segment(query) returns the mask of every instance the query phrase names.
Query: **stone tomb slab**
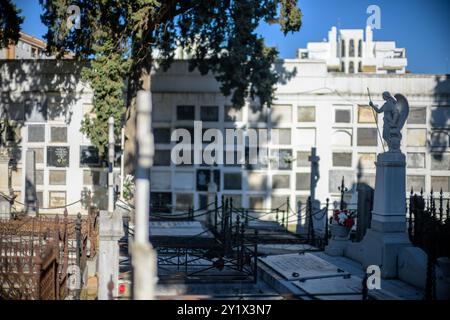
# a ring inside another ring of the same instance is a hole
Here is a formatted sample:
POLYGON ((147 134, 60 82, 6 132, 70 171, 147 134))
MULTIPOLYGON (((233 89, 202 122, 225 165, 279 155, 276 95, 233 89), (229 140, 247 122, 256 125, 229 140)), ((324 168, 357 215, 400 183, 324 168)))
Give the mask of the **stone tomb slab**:
POLYGON ((359 277, 351 276, 341 276, 343 277, 338 277, 315 279, 310 279, 302 281, 293 281, 294 285, 314 297, 321 300, 362 300, 362 281, 359 277))
POLYGON ((266 255, 271 255, 297 253, 305 251, 313 251, 318 250, 318 249, 308 244, 259 244, 258 247, 258 253, 260 253, 266 255))
POLYGON ((341 277, 349 274, 340 269, 336 266, 316 256, 309 253, 301 253, 299 254, 290 254, 270 256, 259 258, 261 262, 265 264, 281 275, 287 280, 291 281, 311 279, 331 277, 341 277))
POLYGON ((169 237, 187 237, 198 236, 202 238, 213 238, 213 236, 210 232, 206 232, 204 226, 198 221, 150 221, 150 236, 169 237), (204 232, 203 234, 200 233, 204 232))

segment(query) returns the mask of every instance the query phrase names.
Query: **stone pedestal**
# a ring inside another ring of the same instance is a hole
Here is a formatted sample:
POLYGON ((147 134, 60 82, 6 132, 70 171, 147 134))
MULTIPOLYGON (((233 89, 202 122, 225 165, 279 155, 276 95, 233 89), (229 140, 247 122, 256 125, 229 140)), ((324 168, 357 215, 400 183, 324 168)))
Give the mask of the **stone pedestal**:
POLYGON ((119 256, 119 246, 118 242, 124 235, 122 214, 119 212, 109 213, 106 211, 100 211, 99 232, 99 261, 98 274, 99 278, 98 297, 99 300, 107 300, 116 298, 118 294, 119 256))
POLYGON ((398 276, 398 269, 397 264, 398 256, 402 248, 411 246, 406 230, 406 194, 405 190, 406 170, 405 155, 400 152, 387 152, 378 155, 376 165, 376 179, 374 201, 374 208, 372 212, 371 228, 367 230, 366 235, 360 243, 347 248, 347 252, 352 250, 356 251, 350 254, 357 258, 362 264, 364 268, 370 265, 378 265, 381 269, 381 274, 383 278, 394 278, 398 276))
POLYGON ((436 278, 436 295, 437 299, 444 300, 450 300, 450 258, 446 257, 441 257, 437 259, 436 278))
POLYGON ((332 237, 329 241, 329 243, 325 248, 325 253, 332 256, 342 256, 349 243, 348 236, 350 229, 343 227, 343 226, 331 224, 330 229, 332 237))

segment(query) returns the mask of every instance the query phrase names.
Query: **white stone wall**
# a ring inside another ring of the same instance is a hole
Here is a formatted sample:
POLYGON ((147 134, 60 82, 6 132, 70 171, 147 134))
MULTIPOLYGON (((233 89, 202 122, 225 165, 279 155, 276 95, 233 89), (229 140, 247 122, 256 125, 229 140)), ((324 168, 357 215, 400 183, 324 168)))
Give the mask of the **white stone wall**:
MULTIPOLYGON (((96 167, 89 168, 80 164, 80 146, 89 146, 91 142, 80 132, 81 122, 85 112, 92 104, 93 95, 91 89, 81 83, 79 72, 81 67, 70 61, 63 62, 47 61, 4 61, 0 63, 0 89, 2 117, 8 118, 12 124, 17 126, 20 133, 20 139, 17 146, 22 157, 17 163, 17 170, 12 172, 12 192, 18 195, 17 201, 24 203, 24 187, 25 175, 24 162, 27 149, 36 149, 40 154, 40 160, 36 165, 37 174, 42 182, 37 185, 38 196, 41 200, 40 213, 62 213, 64 209, 53 209, 49 207, 70 204, 81 199, 83 191, 94 190, 94 201, 102 207, 105 201, 107 181, 106 180, 106 168, 96 167), (57 167, 51 164, 47 152, 50 147, 69 147, 69 162, 67 166, 57 167), (100 178, 96 187, 84 177, 85 170, 98 172, 100 178), (66 132, 66 139, 55 139, 51 134, 55 127, 66 132), (28 112, 27 108, 33 104, 37 105, 38 111, 28 112), (47 111, 47 119, 41 113, 44 105, 47 111), (16 113, 17 117, 12 116, 12 112, 16 113), (61 110, 60 114, 54 111, 61 110), (99 188, 101 192, 95 193, 99 188), (43 131, 43 140, 41 135, 43 131)), ((67 208, 70 213, 85 212, 82 204, 78 203, 67 208)), ((9 177, 0 177, 1 180, 9 177)), ((17 203, 17 208, 22 207, 17 203)))
MULTIPOLYGON (((236 205, 247 206, 277 207, 289 196, 293 209, 297 200, 305 200, 309 193, 305 185, 309 185, 309 164, 304 153, 314 145, 320 158, 320 176, 315 197, 323 202, 328 196, 332 201, 338 197, 337 187, 344 174, 348 188, 356 180, 359 160, 362 156, 362 179, 372 185, 375 172, 373 162, 375 155, 383 150, 370 112, 364 114, 365 123, 358 121, 358 105, 368 105, 367 86, 375 103, 382 104, 381 93, 387 89, 393 94, 402 92, 409 100, 411 108, 425 107, 426 118, 424 123, 421 111, 415 112, 413 123, 409 123, 404 127, 402 151, 409 155, 408 181, 429 191, 432 185, 444 185, 450 177, 450 160, 448 134, 450 126, 449 101, 450 87, 448 77, 435 75, 359 74, 328 73, 326 62, 291 59, 275 65, 278 71, 294 71, 295 76, 284 80, 278 86, 274 106, 271 110, 263 109, 262 114, 269 119, 274 116, 281 119, 275 123, 267 120, 256 121, 261 115, 256 102, 250 102, 240 110, 239 122, 225 121, 225 109, 231 101, 219 93, 219 85, 212 76, 201 77, 198 73, 188 73, 186 61, 176 61, 168 72, 155 74, 153 81, 153 127, 171 129, 190 126, 193 121, 177 119, 177 106, 194 105, 195 119, 201 120, 201 106, 218 106, 218 121, 203 122, 203 127, 221 129, 237 127, 279 128, 290 130, 290 143, 278 147, 291 150, 294 160, 290 170, 266 168, 249 170, 241 166, 219 166, 220 184, 219 197, 223 194, 234 197, 236 205), (370 129, 368 138, 375 135, 378 146, 358 146, 358 138, 363 137, 364 132, 357 129, 370 129), (314 107, 315 121, 298 121, 300 107, 314 107), (437 124, 440 130, 432 130, 431 119, 445 119, 437 124), (445 151, 441 159, 436 160, 435 151, 445 151), (343 120, 350 116, 350 122, 337 122, 336 118, 343 120), (441 145, 431 147, 430 140, 436 141, 441 145), (335 160, 333 165, 333 153, 340 153, 335 160), (225 190, 225 184, 236 188, 225 190), (442 109, 434 111, 438 104, 442 109), (351 155, 351 164, 346 163, 351 155)), ((97 191, 97 203, 104 202, 106 194, 106 172, 104 168, 88 168, 80 165, 80 147, 89 145, 89 140, 80 133, 80 124, 84 113, 89 111, 92 100, 92 91, 81 83, 76 66, 64 65, 57 66, 54 61, 36 62, 11 61, 0 63, 0 93, 2 109, 20 110, 30 100, 46 101, 62 92, 62 106, 69 111, 64 118, 44 121, 19 121, 22 140, 20 144, 22 159, 18 164, 19 170, 13 176, 13 190, 20 193, 19 201, 23 202, 23 184, 25 173, 22 169, 26 150, 30 148, 40 148, 44 150, 42 163, 37 164, 37 170, 43 171, 43 184, 38 186, 38 192, 42 192, 44 208, 50 205, 50 192, 62 191, 66 193, 66 204, 80 199, 82 190, 97 191), (54 145, 70 147, 70 165, 66 168, 49 168, 46 149, 54 145), (33 124, 44 125, 45 142, 29 142, 28 131, 33 124), (51 142, 50 132, 53 125, 67 127, 67 142, 51 142), (50 184, 51 170, 64 170, 66 174, 65 184, 59 185, 50 184), (90 179, 85 171, 100 172, 90 179)), ((151 189, 155 193, 164 193, 160 199, 184 212, 190 202, 197 209, 205 202, 207 192, 197 190, 197 171, 211 168, 200 166, 180 166, 170 165, 155 165, 152 171, 151 189)), ((166 149, 166 157, 174 143, 156 144, 157 151, 166 149)), ((69 213, 82 211, 81 205, 70 207, 69 213)), ((380 131, 382 127, 382 116, 378 116, 380 131)))
MULTIPOLYGON (((413 181, 416 175, 423 176, 424 190, 430 191, 433 176, 450 178, 450 170, 432 170, 432 155, 429 142, 433 130, 430 121, 434 106, 438 105, 445 106, 444 112, 448 112, 450 103, 448 96, 450 85, 445 76, 427 75, 356 74, 326 73, 325 63, 311 61, 289 60, 283 65, 278 65, 277 69, 297 69, 297 76, 278 86, 275 105, 267 114, 275 114, 283 120, 275 126, 269 122, 258 122, 257 127, 279 127, 291 130, 291 143, 279 147, 292 150, 292 154, 296 159, 297 152, 308 151, 315 145, 320 161, 320 177, 317 187, 316 197, 324 202, 326 198, 337 200, 340 194, 336 187, 340 185, 342 176, 346 176, 345 185, 350 188, 357 179, 357 172, 361 173, 361 180, 373 186, 375 179, 374 159, 383 150, 371 109, 362 110, 359 120, 358 106, 368 106, 367 86, 369 87, 375 104, 382 104, 381 92, 388 90, 393 94, 402 93, 408 98, 411 108, 425 107, 427 119, 419 123, 408 123, 403 130, 402 150, 405 154, 420 153, 426 158, 422 168, 412 168, 411 164, 419 162, 422 155, 410 155, 409 180, 413 181), (298 107, 315 106, 315 122, 298 122, 298 107), (342 110, 341 117, 350 115, 350 123, 340 123, 336 122, 336 110, 342 110), (376 146, 358 145, 358 135, 361 140, 372 138, 376 146), (344 153, 342 162, 333 164, 333 153, 344 153), (278 110, 279 106, 290 108, 289 115, 278 110), (351 155, 351 164, 345 163, 351 155), (364 139, 364 129, 369 135, 364 139), (361 157, 361 169, 357 168, 361 157)), ((154 127, 174 128, 190 124, 185 121, 177 121, 176 105, 195 105, 195 120, 200 120, 200 110, 202 106, 218 106, 220 120, 203 125, 222 129, 233 126, 240 128, 253 127, 250 109, 256 103, 249 103, 241 109, 242 119, 234 123, 223 122, 224 107, 230 102, 218 92, 218 86, 212 77, 200 77, 197 73, 186 73, 186 62, 176 62, 173 68, 166 73, 156 75, 154 79, 154 127)), ((296 190, 297 181, 307 179, 300 174, 310 172, 309 167, 298 167, 294 161, 291 170, 248 170, 241 166, 220 166, 220 195, 239 195, 242 206, 249 206, 253 195, 264 197, 264 208, 276 207, 281 198, 290 197, 291 205, 310 194, 307 190, 296 190), (238 190, 224 190, 224 179, 228 173, 241 173, 243 186, 238 190), (273 189, 273 182, 281 175, 289 176, 289 187, 273 189), (252 185, 261 180, 265 181, 265 191, 255 191, 252 185)), ((177 194, 191 194, 194 208, 200 207, 200 195, 207 193, 195 190, 196 171, 205 168, 199 165, 178 167, 172 164, 168 166, 155 166, 152 170, 152 192, 169 192, 173 205, 177 204, 177 194)), ((450 153, 448 137, 450 126, 450 117, 447 113, 443 131, 447 134, 446 147, 441 147, 450 153)), ((450 169, 448 152, 439 164, 450 169)), ((170 145, 157 145, 157 150, 170 149, 170 145)), ((382 114, 378 118, 379 128, 382 132, 382 114)), ((448 185, 444 190, 448 195, 448 185)))

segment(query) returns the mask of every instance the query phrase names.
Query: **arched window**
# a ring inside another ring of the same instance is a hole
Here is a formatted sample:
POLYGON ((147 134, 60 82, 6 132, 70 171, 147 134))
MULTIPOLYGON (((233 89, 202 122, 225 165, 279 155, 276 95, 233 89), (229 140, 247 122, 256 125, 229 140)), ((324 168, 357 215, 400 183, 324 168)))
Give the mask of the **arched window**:
POLYGON ((358 42, 358 57, 362 57, 362 41, 361 38, 358 42))
POLYGON ((354 41, 353 39, 350 40, 349 49, 349 57, 353 57, 355 56, 355 52, 354 41))
POLYGON ((362 70, 362 63, 361 60, 358 64, 358 72, 360 72, 361 74, 362 70))
POLYGON ((345 72, 345 62, 342 62, 341 65, 341 72, 345 72))
POLYGON ((354 64, 352 60, 349 64, 349 73, 354 73, 354 64))
POLYGON ((345 57, 346 52, 345 41, 346 40, 341 40, 341 56, 344 57, 345 57))

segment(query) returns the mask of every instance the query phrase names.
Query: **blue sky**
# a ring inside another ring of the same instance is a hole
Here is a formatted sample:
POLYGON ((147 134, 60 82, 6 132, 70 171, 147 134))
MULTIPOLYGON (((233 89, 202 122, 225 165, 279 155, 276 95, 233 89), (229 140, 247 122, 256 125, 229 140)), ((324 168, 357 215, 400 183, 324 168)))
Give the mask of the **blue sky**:
MULTIPOLYGON (((299 5, 303 13, 303 26, 300 32, 284 37, 277 26, 261 25, 258 30, 266 39, 267 44, 278 48, 281 58, 295 58, 296 48, 305 48, 308 41, 321 41, 327 37, 328 30, 333 26, 352 29, 365 27, 368 16, 366 10, 369 5, 378 5, 381 10, 381 29, 374 31, 374 40, 395 40, 398 47, 404 47, 407 51, 408 65, 407 69, 415 73, 445 73, 450 74, 450 0, 445 0, 298 0, 299 5)), ((22 29, 26 33, 42 38, 46 30, 39 19, 42 9, 39 4, 39 0, 14 0, 25 18, 22 29)))

